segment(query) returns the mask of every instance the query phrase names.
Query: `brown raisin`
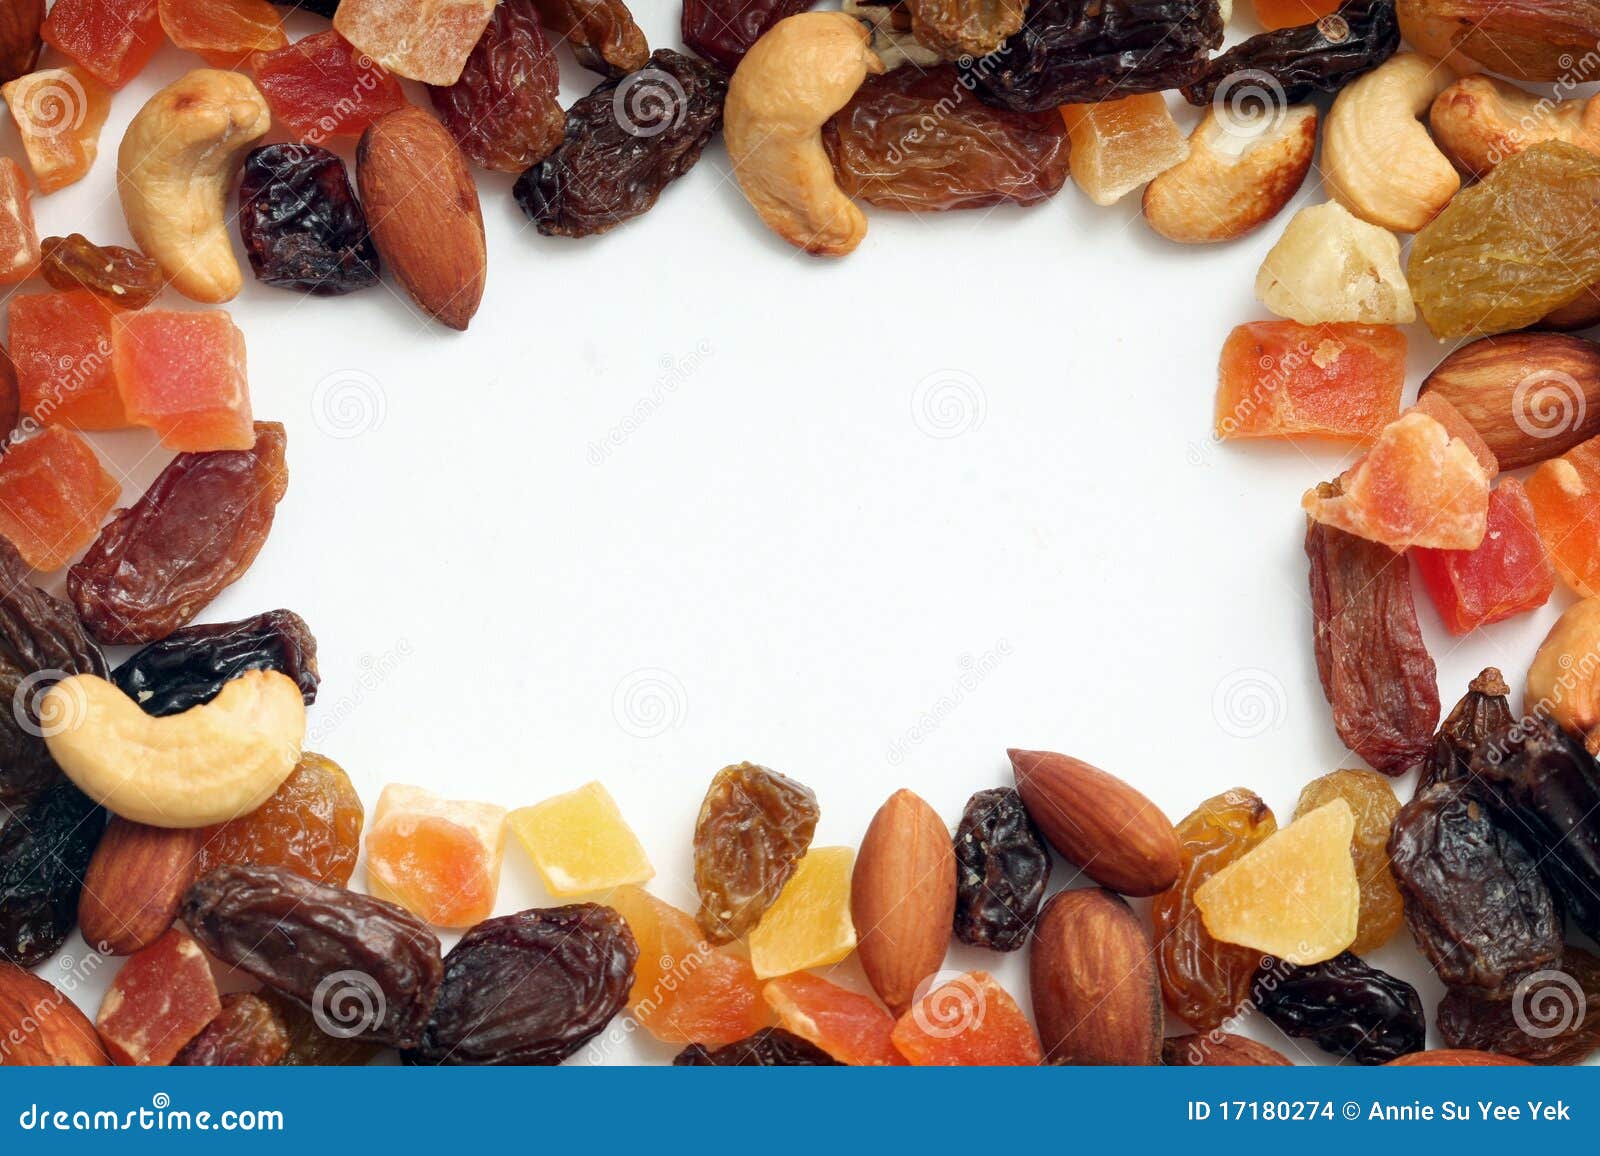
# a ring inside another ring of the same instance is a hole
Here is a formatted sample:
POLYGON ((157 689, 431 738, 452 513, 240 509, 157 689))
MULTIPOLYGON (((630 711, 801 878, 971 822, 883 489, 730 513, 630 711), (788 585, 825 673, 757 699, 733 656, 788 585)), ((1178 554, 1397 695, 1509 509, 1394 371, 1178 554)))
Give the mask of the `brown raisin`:
POLYGON ((443 124, 471 160, 488 169, 519 174, 548 156, 562 141, 565 115, 559 102, 559 70, 554 50, 546 38, 532 0, 501 0, 456 83, 447 87, 430 87, 430 96, 443 124))
POLYGON ((289 1033, 281 1017, 267 1001, 254 994, 235 993, 221 997, 222 1012, 181 1050, 172 1062, 173 1066, 274 1066, 280 1064, 289 1050, 289 1033))
POLYGON ((1508 698, 1509 688, 1498 669, 1488 666, 1472 681, 1467 691, 1440 726, 1429 758, 1423 765, 1414 795, 1418 796, 1432 784, 1460 782, 1468 777, 1471 754, 1495 733, 1509 726, 1513 720, 1508 698))
POLYGON ((694 833, 695 879, 700 899, 697 922, 712 943, 724 943, 745 936, 773 903, 810 845, 819 815, 815 794, 808 788, 776 772, 747 762, 722 769, 714 778, 702 804, 694 833))
POLYGON ((86 289, 118 308, 134 310, 143 308, 154 300, 164 287, 165 279, 158 264, 138 251, 120 246, 98 246, 79 233, 63 237, 47 237, 41 243, 42 258, 40 271, 47 282, 59 291, 86 289))
POLYGON ((781 1028, 766 1028, 745 1039, 714 1048, 692 1043, 672 1060, 674 1066, 840 1066, 838 1061, 808 1041, 781 1028))
POLYGON ((1568 946, 1559 967, 1536 971, 1521 979, 1508 997, 1497 997, 1469 987, 1452 987, 1437 1008, 1437 1025, 1441 1039, 1448 1048, 1469 1049, 1510 1056, 1537 1064, 1577 1064, 1600 1048, 1600 958, 1579 948, 1568 946))
POLYGON ((646 38, 635 22, 624 0, 534 0, 542 22, 560 40, 567 44, 580 64, 592 71, 615 78, 644 67, 649 54, 646 38))

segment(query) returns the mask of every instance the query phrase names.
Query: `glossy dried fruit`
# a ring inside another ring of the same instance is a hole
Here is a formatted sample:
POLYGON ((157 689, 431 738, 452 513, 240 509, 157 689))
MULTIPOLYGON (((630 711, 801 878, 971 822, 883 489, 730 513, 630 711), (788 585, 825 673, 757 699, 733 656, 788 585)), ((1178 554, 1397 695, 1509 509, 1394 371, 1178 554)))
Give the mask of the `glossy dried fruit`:
POLYGON ((29 969, 54 954, 75 927, 82 881, 105 825, 106 814, 64 777, 58 777, 40 795, 7 813, 0 831, 0 958, 29 969))
POLYGON ((302 617, 282 608, 241 620, 187 627, 141 649, 122 663, 112 675, 112 680, 148 714, 160 716, 177 713, 215 698, 227 682, 248 670, 276 670, 294 680, 301 689, 306 705, 314 703, 319 682, 315 639, 302 617))
POLYGON ((1023 26, 1027 0, 906 0, 904 7, 909 15, 911 29, 918 41, 948 60, 985 55, 994 51, 1023 26))
POLYGON ((1069 144, 1064 121, 1054 110, 1035 113, 1015 112, 986 105, 967 91, 953 65, 942 64, 930 69, 902 68, 867 77, 846 106, 823 126, 822 136, 840 189, 847 195, 887 209, 925 211, 979 208, 1009 202, 1030 206, 1055 194, 1067 181, 1069 144))
POLYGON ((67 56, 100 82, 114 89, 122 87, 145 67, 162 41, 157 0, 55 0, 41 30, 43 40, 67 56))
MULTIPOLYGON (((20 706, 21 710, 0 713, 0 813, 9 812, 35 798, 59 778, 60 773, 41 735, 37 711, 42 694, 35 687, 51 685, 51 675, 25 672, 7 659, 0 659, 0 702, 9 701, 20 706)), ((17 572, 26 575, 27 567, 1 537, 0 542, 15 561, 17 572)))
POLYGON ((1513 719, 1508 699, 1509 689, 1498 668, 1488 667, 1469 683, 1469 688, 1439 727, 1431 754, 1422 767, 1414 798, 1434 783, 1456 783, 1468 777, 1470 759, 1474 751, 1488 741, 1493 734, 1509 726, 1513 719))
POLYGON ((479 923, 465 934, 444 960, 444 981, 420 1042, 404 1056, 410 1064, 493 1065, 558 1065, 601 1032, 625 1004, 633 979, 639 949, 625 920, 612 908, 594 904, 575 904, 562 907, 529 910, 479 923))
POLYGON ((1411 596, 1408 563, 1386 547, 1314 521, 1308 527, 1305 548, 1309 559, 1315 650, 1320 681, 1341 740, 1381 773, 1402 774, 1428 756, 1439 714, 1436 668, 1424 645, 1411 596))
POLYGON ((277 10, 266 0, 158 0, 158 12, 163 31, 176 47, 196 54, 215 69, 236 69, 255 52, 276 50, 288 43, 277 10))
POLYGON ((1061 111, 1071 139, 1070 166, 1074 182, 1097 205, 1110 205, 1188 157, 1190 146, 1168 111, 1163 95, 1148 93, 1091 103, 1066 105, 1061 111))
POLYGON ((451 85, 459 78, 466 60, 490 20, 497 0, 342 0, 332 20, 336 31, 380 66, 397 75, 432 85, 451 85))
POLYGON ((121 496, 121 485, 105 470, 90 444, 71 430, 50 425, 24 440, 13 441, 0 459, 0 533, 13 544, 31 568, 42 571, 57 570, 94 539, 100 525, 121 496))
POLYGON ((269 104, 274 120, 298 141, 316 146, 333 137, 359 137, 374 120, 408 104, 399 80, 333 30, 303 38, 276 51, 254 55, 248 62, 258 88, 269 104))
POLYGON ((112 317, 113 366, 129 422, 153 428, 166 448, 190 452, 251 449, 257 440, 252 418, 243 334, 224 310, 186 311, 144 310, 112 317))
POLYGON ((241 234, 256 278, 267 284, 323 296, 343 295, 378 283, 379 258, 368 232, 366 217, 351 185, 343 162, 336 154, 312 145, 277 144, 255 149, 246 159, 239 194, 241 234))
POLYGON ((1361 955, 1385 945, 1399 929, 1404 919, 1400 893, 1390 866, 1388 844, 1391 827, 1401 806, 1390 784, 1377 773, 1360 769, 1342 769, 1314 779, 1303 788, 1296 805, 1296 819, 1336 799, 1343 799, 1351 808, 1356 823, 1351 846, 1359 886, 1360 906, 1357 935, 1349 950, 1361 955))
POLYGON ((1170 1067, 1233 1066, 1292 1066, 1292 1062, 1275 1049, 1251 1039, 1225 1032, 1211 1031, 1206 1033, 1168 1037, 1163 1041, 1162 1064, 1170 1067))
POLYGON ((1336 11, 1339 6, 1338 0, 1252 0, 1252 8, 1258 21, 1265 29, 1272 31, 1314 23, 1336 11))
POLYGON ((91 76, 74 66, 34 72, 0 86, 0 91, 15 122, 32 174, 41 194, 48 194, 75 183, 88 174, 97 159, 99 137, 110 108, 110 93, 91 76))
MULTIPOLYGON (((29 569, 12 544, 0 537, 0 661, 25 675, 44 674, 49 677, 37 682, 36 691, 41 697, 48 686, 71 674, 107 675, 107 664, 97 645, 89 638, 70 605, 29 583, 29 569)), ((30 705, 30 721, 38 723, 30 705)))
POLYGON ((80 617, 96 638, 115 643, 140 643, 166 637, 185 624, 250 566, 270 531, 274 510, 287 488, 286 435, 280 424, 257 422, 252 450, 181 454, 174 458, 136 504, 116 515, 84 558, 68 570, 68 590, 80 617))
POLYGON ((533 0, 501 0, 455 85, 430 88, 432 101, 441 121, 470 159, 488 169, 519 174, 552 153, 562 140, 565 115, 559 103, 559 71, 555 54, 539 23, 533 0))
POLYGON ((172 1059, 173 1066, 275 1066, 281 1063, 289 1050, 290 1042, 288 1031, 277 1011, 261 996, 245 993, 234 993, 221 997, 221 1012, 172 1059))
POLYGON ((702 803, 694 834, 695 880, 700 899, 697 922, 712 943, 724 943, 747 935, 778 897, 810 844, 820 812, 812 790, 778 773, 748 762, 724 768, 716 774, 702 803))
POLYGON ((673 1066, 838 1066, 838 1062, 813 1044, 781 1028, 766 1028, 747 1038, 714 1047, 696 1043, 686 1048, 673 1059, 673 1066))
POLYGON ((430 923, 446 927, 468 927, 490 916, 498 889, 504 849, 505 809, 495 804, 450 800, 419 787, 390 783, 379 797, 367 843, 368 880, 372 894, 399 904, 430 923))
POLYGON ((1290 1037, 1308 1038, 1333 1055, 1365 1065, 1383 1064, 1425 1047, 1425 1022, 1421 1001, 1412 985, 1370 966, 1347 951, 1331 959, 1308 966, 1297 966, 1278 960, 1263 960, 1253 987, 1254 1001, 1263 1014, 1290 1037))
POLYGON ((1346 0, 1333 14, 1312 23, 1259 34, 1236 45, 1211 60, 1198 80, 1183 87, 1183 94, 1192 105, 1207 105, 1218 99, 1242 103, 1265 92, 1271 102, 1300 103, 1316 92, 1333 92, 1387 60, 1401 44, 1394 0, 1346 0))
POLYGON ((79 233, 63 237, 47 237, 41 244, 42 258, 39 271, 53 288, 64 291, 82 289, 95 293, 104 302, 124 309, 140 309, 151 303, 159 294, 165 283, 158 265, 135 250, 119 246, 98 246, 79 233))
POLYGON ((46 0, 15 0, 0 16, 0 84, 34 70, 42 47, 40 29, 46 17, 46 0))
POLYGON ((1015 951, 1025 944, 1044 897, 1051 870, 1049 851, 1016 790, 1009 788, 995 788, 975 793, 967 803, 953 840, 957 867, 957 888, 954 930, 961 942, 1000 951, 1015 951))
POLYGON ((26 279, 40 265, 41 250, 31 205, 31 194, 25 173, 15 160, 5 157, 0 159, 0 284, 14 284, 26 279))
POLYGON ((1581 62, 1600 39, 1600 12, 1583 0, 1527 0, 1517 3, 1490 3, 1485 0, 1418 0, 1406 5, 1420 20, 1445 30, 1439 44, 1431 52, 1459 54, 1517 79, 1533 81, 1560 81, 1574 77, 1574 62, 1581 62))
POLYGON ((640 841, 626 822, 611 795, 598 780, 538 804, 511 812, 506 819, 509 827, 534 864, 549 893, 563 897, 603 892, 619 886, 645 883, 656 874, 640 841))
POLYGON ((644 67, 650 54, 646 38, 635 22, 624 0, 534 0, 543 24, 558 38, 567 44, 580 64, 607 77, 617 78, 644 67))
POLYGON ((101 1004, 96 1021, 97 1030, 113 1062, 120 1065, 165 1066, 222 1011, 208 961, 196 940, 181 927, 173 927, 154 943, 128 958, 112 983, 101 1004))
POLYGON ((1543 462, 1527 481, 1526 489, 1548 557, 1562 579, 1584 598, 1600 594, 1600 436, 1577 444, 1560 457, 1543 462))
POLYGON ((1489 494, 1486 535, 1478 549, 1466 551, 1415 550, 1413 556, 1424 584, 1448 630, 1462 635, 1482 625, 1498 622, 1544 605, 1554 592, 1556 576, 1541 539, 1532 504, 1522 486, 1515 478, 1505 478, 1489 494))
MULTIPOLYGON (((272 1009, 287 1031, 289 1047, 280 1061, 281 1066, 364 1066, 382 1051, 380 1046, 341 1035, 329 1034, 318 1022, 319 1017, 291 1000, 269 989, 264 989, 257 995, 272 1009)), ((325 1015, 321 1018, 329 1027, 339 1031, 344 1030, 337 1018, 325 1015)))
POLYGON ((377 899, 306 879, 283 867, 229 865, 214 870, 192 885, 184 901, 183 920, 202 945, 223 962, 240 968, 334 1025, 349 1038, 409 1048, 417 1042, 428 1020, 443 974, 438 941, 429 929, 405 910, 377 899))
POLYGON ((857 940, 851 912, 851 882, 855 851, 848 847, 812 847, 798 863, 792 876, 749 935, 750 959, 756 975, 763 979, 831 965, 845 959, 855 948, 857 940))
POLYGON ((1214 429, 1219 438, 1292 438, 1306 435, 1367 442, 1398 417, 1405 376, 1406 338, 1396 327, 1347 324, 1304 326, 1292 321, 1257 321, 1235 327, 1226 340, 1221 354, 1214 429))
POLYGON ((985 971, 961 974, 935 985, 896 1022, 891 1036, 895 1047, 915 1066, 1034 1066, 1043 1062, 1044 1055, 1031 1023, 1011 995, 985 971))
POLYGON ((800 972, 771 980, 762 989, 763 998, 776 1014, 782 1027, 819 1047, 842 1064, 857 1066, 903 1066, 908 1062, 891 1040, 896 1020, 873 999, 809 973, 800 972))
POLYGON ((1253 792, 1238 787, 1208 799, 1176 825, 1183 871, 1175 885, 1152 899, 1151 914, 1155 935, 1157 969, 1165 1004, 1192 1027, 1209 1033, 1233 1016, 1248 999, 1251 980, 1259 961, 1259 951, 1217 941, 1207 930, 1194 901, 1194 892, 1218 871, 1245 854, 1278 829, 1271 809, 1253 792))
POLYGON ((680 29, 683 42, 693 51, 731 74, 752 45, 778 21, 812 8, 817 0, 684 0, 680 29))
POLYGON ((579 237, 602 233, 651 209, 665 188, 694 165, 720 125, 728 81, 717 69, 667 49, 651 55, 648 66, 623 78, 605 81, 567 111, 564 141, 550 156, 523 174, 513 188, 518 203, 543 235, 579 237))
POLYGON ((1445 1046, 1505 1055, 1537 1064, 1575 1064, 1586 1060, 1600 1045, 1600 959, 1584 949, 1568 946, 1559 966, 1534 972, 1519 982, 1509 998, 1497 998, 1464 986, 1449 989, 1437 1008, 1437 1028, 1445 1046))
POLYGON ((357 862, 364 819, 363 803, 345 771, 329 758, 305 751, 296 767, 264 805, 249 814, 206 831, 198 874, 206 874, 220 866, 234 864, 285 868, 317 882, 347 886, 357 862))
POLYGON ((59 424, 87 430, 120 429, 129 424, 115 378, 111 337, 111 311, 94 293, 77 291, 15 296, 10 301, 10 352, 15 364, 22 414, 41 424, 59 424))

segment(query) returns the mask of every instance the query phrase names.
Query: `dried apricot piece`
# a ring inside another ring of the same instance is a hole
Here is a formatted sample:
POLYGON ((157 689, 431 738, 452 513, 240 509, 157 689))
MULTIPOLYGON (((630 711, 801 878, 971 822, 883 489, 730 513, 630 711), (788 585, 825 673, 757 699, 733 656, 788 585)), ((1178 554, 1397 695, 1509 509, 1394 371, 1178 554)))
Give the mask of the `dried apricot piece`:
POLYGON ((891 1040, 895 1018, 870 997, 803 971, 770 980, 762 990, 763 999, 775 1012, 782 1027, 817 1046, 843 1064, 855 1066, 903 1066, 908 1062, 891 1040))
POLYGON ((221 1013, 222 1007, 205 953, 189 933, 176 925, 153 943, 128 958, 104 997, 96 1019, 96 1028, 113 1062, 120 1065, 161 1066, 171 1063, 184 1047, 221 1013))
POLYGON ((39 265, 41 251, 31 206, 31 195, 25 173, 15 160, 5 157, 0 159, 0 285, 16 283, 26 279, 39 265))
POLYGON ((1071 104, 1062 107, 1071 142, 1070 171, 1074 182, 1098 205, 1110 205, 1188 157, 1189 146, 1160 93, 1145 93, 1091 104, 1071 104))
POLYGON ((506 822, 533 862, 550 895, 562 897, 590 894, 629 884, 644 884, 656 874, 640 841, 624 819, 611 794, 597 780, 575 790, 510 813, 506 822))
POLYGON ((129 422, 153 428, 167 448, 193 452, 251 449, 255 440, 247 376, 244 337, 225 311, 179 311, 147 310, 115 315, 111 324, 114 370, 129 422))
POLYGON ((374 896, 396 903, 433 925, 445 927, 469 927, 491 916, 497 894, 504 846, 505 809, 494 804, 450 800, 418 787, 390 783, 380 795, 367 844, 368 887, 374 896))
POLYGON ((1043 1052, 1034 1029, 1014 999, 987 972, 977 971, 959 975, 932 988, 895 1023, 891 1038, 896 1048, 915 1066, 1033 1066, 1043 1063, 1043 1052))
POLYGON ((85 177, 97 159, 99 137, 110 108, 110 94, 100 83, 80 69, 72 66, 37 71, 0 86, 0 91, 14 120, 39 192, 46 194, 70 185, 85 177))
POLYGON ((266 0, 158 0, 160 23, 167 36, 176 47, 197 54, 212 67, 226 69, 238 68, 256 51, 272 51, 288 43, 277 10, 266 0))
POLYGON ((1355 823, 1351 849, 1360 889, 1360 909, 1357 935, 1349 950, 1359 955, 1387 944, 1403 922, 1402 900, 1391 868, 1387 845, 1391 827, 1401 807, 1387 780, 1375 772, 1363 769, 1340 769, 1313 780, 1303 788, 1296 806, 1296 819, 1338 798, 1350 805, 1355 823))
POLYGON ((1561 456, 1542 463, 1529 478, 1526 489, 1543 543, 1558 574, 1578 593, 1587 598, 1600 592, 1600 438, 1593 438, 1574 447, 1561 456))
POLYGON ((1351 848, 1356 819, 1348 803, 1340 797, 1310 811, 1216 873, 1197 888, 1193 897, 1209 934, 1223 942, 1241 945, 1298 964, 1309 964, 1329 959, 1345 951, 1356 938, 1361 897, 1351 848))
POLYGON ((1219 438, 1289 438, 1307 435, 1364 442, 1374 440, 1399 414, 1405 375, 1406 345, 1405 333, 1396 327, 1340 323, 1306 326, 1290 321, 1258 321, 1236 326, 1222 347, 1214 429, 1219 438))
POLYGON ((333 20, 336 31, 391 73, 431 85, 452 86, 460 77, 468 58, 491 19, 498 0, 342 0, 333 20))
POLYGON ((1485 539, 1475 551, 1445 551, 1420 548, 1412 552, 1423 583, 1448 630, 1462 635, 1482 625, 1498 622, 1544 605, 1554 592, 1556 577, 1539 532, 1533 505, 1521 483, 1508 476, 1490 492, 1485 539))
POLYGON ((274 120, 301 142, 319 144, 332 137, 359 137, 372 122, 389 112, 405 107, 408 102, 398 81, 372 59, 332 30, 303 38, 285 47, 251 56, 249 64, 258 87, 269 104, 274 120))
POLYGON ((83 290, 12 297, 9 308, 11 352, 17 375, 21 412, 41 424, 59 424, 87 430, 121 429, 129 425, 113 369, 110 310, 96 295, 83 290))
POLYGON ((767 978, 836 963, 847 957, 856 947, 856 935, 851 913, 851 882, 855 853, 850 847, 811 848, 797 865, 795 872, 749 937, 751 963, 758 977, 767 978))
POLYGON ((27 564, 35 570, 50 571, 64 566, 74 554, 94 540, 100 526, 120 498, 122 486, 104 469, 91 446, 79 435, 59 427, 48 427, 27 438, 11 444, 0 460, 0 534, 10 541, 27 564))
POLYGON ((41 30, 42 40, 61 52, 102 83, 114 89, 122 87, 146 66, 162 40, 157 0, 56 0, 41 30))
POLYGON ((197 875, 202 877, 221 865, 280 866, 319 882, 347 886, 357 863, 365 809, 345 770, 328 757, 307 751, 290 775, 264 805, 248 815, 207 830, 197 875))

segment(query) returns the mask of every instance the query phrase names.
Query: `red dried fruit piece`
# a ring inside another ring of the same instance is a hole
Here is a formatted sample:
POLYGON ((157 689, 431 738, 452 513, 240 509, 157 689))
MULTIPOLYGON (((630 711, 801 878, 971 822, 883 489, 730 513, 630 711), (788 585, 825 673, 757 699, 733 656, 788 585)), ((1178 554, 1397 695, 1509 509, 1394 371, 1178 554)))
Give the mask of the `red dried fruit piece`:
POLYGON ((1043 1063, 1043 1051, 1031 1024, 1011 995, 986 972, 978 971, 958 976, 933 988, 896 1022, 892 1034, 893 1045, 916 1066, 1031 1066, 1043 1063))
POLYGON ((252 56, 249 61, 257 86, 267 100, 275 120, 295 138, 306 143, 321 143, 332 137, 359 137, 374 120, 408 104, 398 80, 333 30, 303 38, 285 47, 252 56))
POLYGON ((144 68, 162 41, 157 0, 56 0, 41 30, 43 40, 63 53, 101 82, 113 88, 120 88, 144 68))
POLYGON ((160 1066, 170 1064, 183 1048, 222 1012, 221 1005, 206 954, 189 933, 176 925, 150 946, 129 957, 111 985, 99 1009, 96 1026, 113 1062, 120 1065, 160 1066))
POLYGON ((272 51, 288 43, 277 10, 266 0, 158 0, 160 23, 167 36, 177 48, 195 53, 213 67, 225 69, 237 68, 256 51, 272 51))
POLYGON ((180 451, 248 450, 255 441, 246 371, 245 338, 225 311, 212 311, 141 311, 114 316, 111 327, 114 371, 129 422, 153 428, 165 446, 180 451))
POLYGON ((1396 549, 1420 546, 1451 550, 1474 550, 1482 543, 1486 529, 1489 478, 1470 448, 1432 417, 1414 410, 1386 426, 1370 450, 1334 483, 1316 486, 1304 495, 1301 505, 1314 520, 1396 549))
POLYGON ((58 424, 89 430, 121 429, 129 425, 113 371, 110 323, 111 311, 91 292, 82 290, 13 297, 9 309, 11 353, 15 365, 22 413, 40 424, 58 424))
POLYGON ((1542 463, 1530 477, 1526 488, 1547 553, 1560 576, 1584 598, 1600 593, 1600 437, 1578 444, 1561 456, 1542 463))
POLYGON ((58 427, 48 427, 33 436, 12 444, 0 460, 0 533, 11 542, 32 569, 44 571, 57 570, 94 539, 101 524, 120 498, 121 485, 104 469, 91 446, 79 435, 58 427))
POLYGON ((400 76, 432 85, 452 85, 460 78, 467 59, 483 33, 496 7, 496 0, 342 0, 333 19, 335 30, 381 65, 400 76))
POLYGON ((284 1021, 267 1001, 254 994, 236 993, 221 997, 221 1013, 182 1049, 173 1061, 173 1066, 277 1066, 289 1052, 290 1038, 284 1021))
POLYGON ((1309 326, 1290 321, 1259 321, 1236 326, 1222 349, 1214 428, 1218 438, 1285 438, 1317 436, 1340 440, 1371 441, 1399 414, 1405 374, 1406 344, 1404 332, 1392 326, 1344 323, 1309 326))
POLYGON ((1454 634, 1464 634, 1479 626, 1494 623, 1545 604, 1554 591, 1556 577, 1539 534, 1533 507, 1522 485, 1515 478, 1506 478, 1489 495, 1486 538, 1475 551, 1445 551, 1419 548, 1413 552, 1420 576, 1447 628, 1454 634))
POLYGON ((0 157, 0 284, 13 284, 26 279, 39 264, 41 252, 31 206, 31 195, 25 173, 15 159, 0 157))
POLYGON ((0 90, 13 119, 40 193, 49 193, 75 183, 86 175, 97 159, 100 133, 109 112, 110 93, 83 70, 73 67, 37 71, 0 86, 0 90))
POLYGON ((908 1062, 891 1040, 895 1018, 873 999, 803 971, 769 981, 761 994, 777 1016, 781 1026, 817 1046, 842 1063, 854 1066, 901 1066, 908 1062))
POLYGON ((298 765, 275 793, 257 811, 207 831, 196 876, 202 876, 225 864, 284 867, 312 880, 346 887, 357 863, 364 820, 363 805, 346 772, 330 759, 312 752, 304 752, 298 765))

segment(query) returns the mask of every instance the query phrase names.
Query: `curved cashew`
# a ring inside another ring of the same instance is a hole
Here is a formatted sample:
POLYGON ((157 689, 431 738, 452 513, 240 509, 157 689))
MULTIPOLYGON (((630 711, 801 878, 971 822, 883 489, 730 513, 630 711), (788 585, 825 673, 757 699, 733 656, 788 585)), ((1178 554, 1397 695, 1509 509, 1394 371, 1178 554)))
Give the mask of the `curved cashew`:
POLYGON ((305 711, 301 691, 292 679, 276 671, 250 671, 230 681, 214 700, 168 717, 150 717, 114 684, 92 675, 75 675, 52 686, 39 706, 50 753, 68 777, 91 798, 126 819, 158 827, 189 828, 221 823, 256 810, 273 794, 299 761, 305 728, 305 711))
POLYGON ((839 190, 820 136, 821 126, 847 103, 868 74, 883 72, 883 62, 868 48, 869 29, 842 11, 800 13, 782 20, 760 38, 741 61, 731 80, 724 108, 724 136, 734 173, 745 195, 767 225, 790 243, 815 254, 842 255, 854 250, 866 234, 866 220, 860 209, 839 190))
POLYGON ((1449 202, 1461 185, 1453 165, 1435 145, 1419 119, 1453 78, 1436 60, 1413 53, 1401 53, 1340 91, 1327 118, 1323 144, 1323 169, 1329 192, 1359 218, 1395 231, 1416 232, 1449 202))
POLYGON ((132 120, 121 144, 118 160, 118 188, 129 229, 140 248, 159 264, 175 290, 201 303, 223 303, 239 294, 243 281, 225 219, 232 178, 241 154, 270 128, 270 109, 250 78, 240 73, 203 69, 191 72, 153 96, 132 120))
POLYGON ((1564 141, 1600 155, 1600 104, 1592 100, 1557 101, 1539 97, 1509 83, 1487 76, 1471 76, 1455 81, 1434 100, 1428 117, 1435 141, 1446 156, 1462 171, 1476 177, 1486 176, 1499 162, 1537 143, 1554 140, 1564 141))

